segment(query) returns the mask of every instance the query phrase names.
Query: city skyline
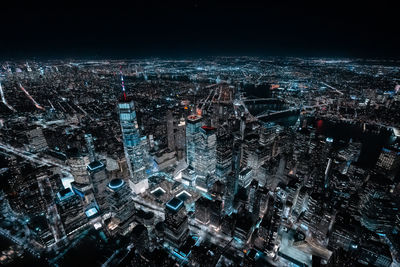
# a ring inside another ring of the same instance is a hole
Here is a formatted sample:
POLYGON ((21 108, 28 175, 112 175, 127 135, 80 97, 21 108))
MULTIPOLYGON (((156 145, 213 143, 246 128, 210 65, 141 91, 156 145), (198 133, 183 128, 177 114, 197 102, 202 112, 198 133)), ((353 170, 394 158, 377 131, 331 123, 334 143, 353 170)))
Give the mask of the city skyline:
POLYGON ((216 266, 338 266, 363 264, 392 267, 399 264, 399 225, 398 198, 400 191, 399 95, 400 63, 392 60, 367 60, 308 58, 211 57, 206 59, 168 60, 159 59, 127 60, 97 60, 7 61, 0 64, 0 189, 0 236, 2 243, 0 262, 13 265, 69 266, 78 259, 86 266, 169 266, 173 265, 216 266))
POLYGON ((397 10, 385 0, 373 3, 283 1, 275 2, 190 0, 182 1, 95 2, 55 1, 49 3, 20 0, 3 4, 0 35, 0 266, 187 267, 340 267, 361 266, 400 267, 400 56, 397 39, 400 33, 397 10))

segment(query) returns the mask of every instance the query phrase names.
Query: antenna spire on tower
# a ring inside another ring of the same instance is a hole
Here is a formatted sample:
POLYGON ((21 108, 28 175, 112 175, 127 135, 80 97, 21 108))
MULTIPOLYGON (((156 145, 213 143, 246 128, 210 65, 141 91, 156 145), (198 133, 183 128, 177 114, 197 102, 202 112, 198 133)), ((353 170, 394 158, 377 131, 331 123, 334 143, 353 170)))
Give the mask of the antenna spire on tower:
POLYGON ((122 66, 120 66, 120 72, 121 82, 123 94, 124 99, 126 102, 126 93, 124 81, 122 70, 122 66))

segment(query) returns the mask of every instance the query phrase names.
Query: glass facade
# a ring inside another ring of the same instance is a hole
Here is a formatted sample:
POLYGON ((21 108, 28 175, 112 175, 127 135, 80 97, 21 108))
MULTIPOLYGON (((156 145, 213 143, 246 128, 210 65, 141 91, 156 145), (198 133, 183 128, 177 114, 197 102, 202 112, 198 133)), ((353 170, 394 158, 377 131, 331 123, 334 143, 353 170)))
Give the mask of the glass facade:
POLYGON ((145 145, 146 139, 142 140, 140 137, 139 129, 136 116, 135 108, 133 100, 128 101, 123 101, 118 104, 119 111, 119 115, 124 146, 125 155, 127 162, 128 167, 130 174, 130 187, 136 194, 144 192, 148 188, 148 184, 146 172, 146 163, 147 155, 145 145))

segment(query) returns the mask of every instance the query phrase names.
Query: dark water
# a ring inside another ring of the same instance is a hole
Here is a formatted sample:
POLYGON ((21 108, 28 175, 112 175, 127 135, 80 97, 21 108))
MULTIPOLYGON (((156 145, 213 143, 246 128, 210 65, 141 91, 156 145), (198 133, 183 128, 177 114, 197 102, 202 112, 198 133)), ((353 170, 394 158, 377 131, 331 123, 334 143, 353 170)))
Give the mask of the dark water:
POLYGON ((355 142, 362 142, 362 147, 359 159, 359 164, 364 167, 370 167, 374 166, 381 151, 384 146, 391 144, 395 141, 390 131, 382 128, 380 131, 376 132, 370 129, 364 131, 362 126, 343 122, 338 122, 326 120, 316 120, 313 118, 307 118, 308 125, 313 125, 316 129, 318 134, 322 134, 328 137, 332 137, 334 140, 334 145, 339 146, 346 144, 352 139, 355 142))
POLYGON ((267 98, 271 97, 271 95, 270 84, 261 84, 257 85, 251 84, 245 84, 247 85, 242 85, 242 91, 245 92, 246 96, 249 98, 267 98))
POLYGON ((285 116, 280 118, 272 119, 271 119, 265 122, 271 122, 275 124, 277 124, 284 127, 289 127, 295 125, 299 117, 299 115, 292 115, 288 116, 285 116))

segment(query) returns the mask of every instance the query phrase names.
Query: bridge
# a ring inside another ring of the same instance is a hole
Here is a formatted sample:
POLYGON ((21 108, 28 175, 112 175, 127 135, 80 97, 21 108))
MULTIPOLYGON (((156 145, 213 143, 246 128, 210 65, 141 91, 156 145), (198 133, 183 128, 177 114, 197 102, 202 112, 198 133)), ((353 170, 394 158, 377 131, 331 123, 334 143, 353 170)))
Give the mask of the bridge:
POLYGON ((321 82, 321 84, 322 84, 333 90, 335 92, 340 94, 341 95, 345 94, 344 93, 336 88, 324 82, 321 82))
POLYGON ((278 115, 292 112, 297 111, 301 112, 300 111, 300 108, 290 108, 288 109, 276 111, 272 111, 268 110, 262 113, 255 116, 255 118, 259 119, 262 118, 270 116, 278 115))
POLYGON ((281 101, 281 99, 277 98, 256 98, 252 99, 242 99, 243 102, 252 102, 267 101, 277 101, 277 100, 281 101))

